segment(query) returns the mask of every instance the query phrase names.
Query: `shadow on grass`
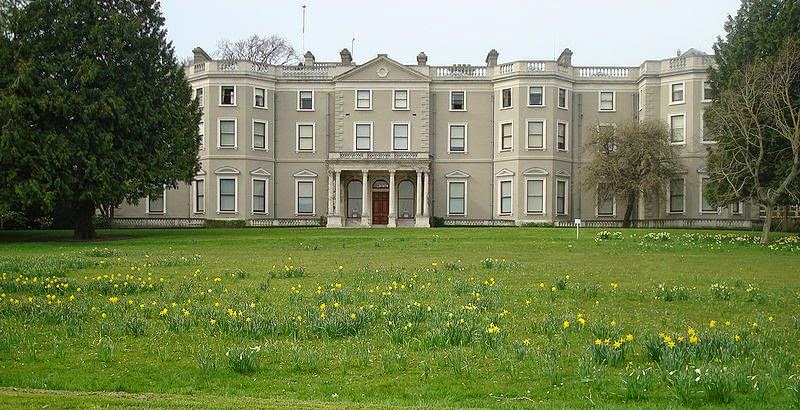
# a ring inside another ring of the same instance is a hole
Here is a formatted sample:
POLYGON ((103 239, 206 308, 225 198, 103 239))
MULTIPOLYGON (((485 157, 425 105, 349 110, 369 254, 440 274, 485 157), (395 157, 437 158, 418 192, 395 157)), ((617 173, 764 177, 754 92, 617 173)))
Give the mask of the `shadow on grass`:
POLYGON ((132 239, 135 236, 128 234, 113 234, 108 231, 98 231, 98 237, 90 241, 84 241, 73 239, 73 232, 68 230, 10 230, 8 231, 0 231, 0 243, 15 243, 48 242, 83 243, 99 243, 132 239))

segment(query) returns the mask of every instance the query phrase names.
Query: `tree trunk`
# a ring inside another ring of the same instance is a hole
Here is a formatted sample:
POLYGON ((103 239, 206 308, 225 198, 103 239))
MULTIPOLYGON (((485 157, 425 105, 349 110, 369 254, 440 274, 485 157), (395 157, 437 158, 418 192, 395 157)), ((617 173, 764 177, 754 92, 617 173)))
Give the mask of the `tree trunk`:
POLYGON ((74 239, 79 240, 91 240, 96 239, 96 233, 93 224, 93 217, 95 213, 95 205, 90 201, 80 201, 74 211, 75 222, 74 239))
POLYGON ((772 221, 773 211, 774 206, 770 203, 766 208, 766 217, 764 223, 760 240, 761 244, 767 244, 772 221))
POLYGON ((634 209, 637 204, 636 197, 636 191, 630 191, 627 196, 627 202, 622 227, 627 228, 631 226, 631 221, 634 209))

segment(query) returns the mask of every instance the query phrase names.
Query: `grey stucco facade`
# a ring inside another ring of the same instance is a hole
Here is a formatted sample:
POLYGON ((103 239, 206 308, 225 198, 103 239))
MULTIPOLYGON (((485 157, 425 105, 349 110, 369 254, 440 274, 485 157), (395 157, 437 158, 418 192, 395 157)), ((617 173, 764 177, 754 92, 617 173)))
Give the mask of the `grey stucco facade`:
POLYGON ((718 209, 704 206, 702 195, 705 158, 714 138, 703 132, 702 114, 710 99, 705 87, 706 71, 713 58, 695 50, 665 60, 649 60, 636 67, 580 67, 571 65, 572 52, 567 48, 557 60, 498 62, 498 52, 489 52, 485 66, 429 66, 423 52, 414 64, 404 65, 382 54, 362 64, 354 64, 347 49, 342 51, 340 62, 316 62, 310 52, 299 66, 272 66, 243 61, 214 61, 198 47, 193 65, 186 67, 187 76, 203 108, 203 146, 198 153, 202 170, 193 182, 165 192, 164 197, 145 198, 137 205, 126 205, 115 211, 116 218, 185 219, 242 219, 253 225, 271 225, 278 221, 308 221, 326 216, 328 226, 429 226, 431 216, 443 217, 448 224, 537 223, 567 223, 577 218, 594 221, 621 221, 626 205, 623 198, 597 199, 596 189, 582 183, 582 167, 590 158, 584 146, 591 127, 610 126, 641 118, 657 118, 668 123, 685 172, 663 192, 649 194, 636 205, 636 220, 709 220, 749 222, 756 214, 748 204, 734 204, 718 209))

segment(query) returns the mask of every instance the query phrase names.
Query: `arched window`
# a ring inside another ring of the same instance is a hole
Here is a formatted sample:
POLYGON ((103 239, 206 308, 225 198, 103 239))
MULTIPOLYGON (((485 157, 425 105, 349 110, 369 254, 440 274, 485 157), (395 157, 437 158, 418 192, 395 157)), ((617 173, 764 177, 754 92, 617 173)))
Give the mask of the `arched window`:
POLYGON ((349 181, 347 188, 347 208, 346 206, 347 217, 360 217, 362 214, 362 207, 363 189, 362 182, 358 180, 349 181))
POLYGON ((398 198, 397 200, 398 218, 414 218, 414 186, 412 182, 408 180, 402 180, 398 186, 398 198))
POLYGON ((376 180, 375 180, 372 186, 372 188, 376 190, 387 189, 389 188, 389 184, 385 180, 380 179, 376 180))

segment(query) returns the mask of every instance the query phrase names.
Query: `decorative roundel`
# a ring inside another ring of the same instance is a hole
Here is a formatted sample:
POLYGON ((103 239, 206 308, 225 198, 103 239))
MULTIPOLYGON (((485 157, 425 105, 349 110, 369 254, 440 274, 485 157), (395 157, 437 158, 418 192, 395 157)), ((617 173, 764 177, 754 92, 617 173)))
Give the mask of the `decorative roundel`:
POLYGON ((382 78, 386 77, 387 76, 389 71, 388 70, 386 67, 380 66, 377 71, 377 75, 382 78))

